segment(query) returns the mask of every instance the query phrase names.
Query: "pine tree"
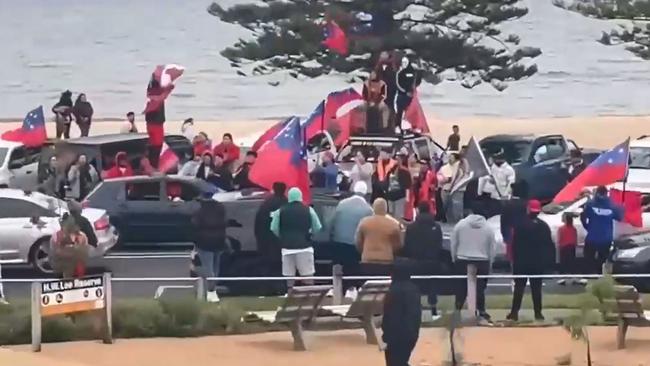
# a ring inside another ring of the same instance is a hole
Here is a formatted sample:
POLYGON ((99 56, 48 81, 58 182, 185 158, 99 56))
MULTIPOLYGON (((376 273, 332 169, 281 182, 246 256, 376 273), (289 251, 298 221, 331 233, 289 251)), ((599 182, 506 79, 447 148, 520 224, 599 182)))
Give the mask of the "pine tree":
POLYGON ((637 56, 646 60, 650 60, 650 23, 646 23, 650 18, 650 0, 581 0, 577 1, 553 0, 554 5, 563 9, 576 12, 586 16, 601 19, 631 20, 630 26, 621 25, 619 21, 618 27, 608 32, 602 32, 601 37, 597 41, 607 46, 618 45, 624 45, 626 49, 637 56), (635 21, 642 21, 638 25, 635 21))
POLYGON ((254 40, 241 40, 221 52, 240 75, 266 75, 285 70, 293 77, 317 77, 333 73, 350 74, 350 83, 365 77, 381 51, 395 51, 402 54, 412 54, 419 66, 424 81, 436 84, 449 77, 460 81, 464 87, 471 88, 483 82, 491 83, 497 90, 505 89, 508 81, 519 80, 537 73, 537 66, 529 60, 541 54, 541 50, 534 47, 520 47, 518 35, 503 36, 497 26, 501 23, 522 17, 529 11, 518 0, 264 0, 264 3, 238 5, 225 9, 216 3, 209 5, 208 12, 225 22, 239 25, 254 32, 254 40), (350 54, 343 57, 322 47, 324 23, 332 19, 348 34, 350 54))

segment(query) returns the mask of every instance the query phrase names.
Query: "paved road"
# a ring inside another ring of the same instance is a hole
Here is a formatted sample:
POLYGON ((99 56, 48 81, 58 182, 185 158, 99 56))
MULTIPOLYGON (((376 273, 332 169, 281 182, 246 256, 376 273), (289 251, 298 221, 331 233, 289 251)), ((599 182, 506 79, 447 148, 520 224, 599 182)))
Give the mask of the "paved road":
MULTIPOLYGON (((100 273, 105 270, 112 272, 114 278, 185 278, 189 277, 189 251, 142 251, 132 252, 114 252, 107 256, 100 265, 93 267, 90 271, 100 273)), ((113 286, 115 297, 120 298, 153 298, 157 292, 162 291, 165 297, 194 296, 193 282, 185 281, 161 281, 151 282, 138 281, 134 282, 115 282, 113 286)), ((24 279, 41 278, 28 267, 4 266, 3 278, 24 279)), ((29 298, 29 283, 9 283, 4 285, 5 292, 8 298, 29 298)), ((584 291, 584 286, 559 286, 553 281, 545 281, 544 293, 566 294, 584 291)), ((490 280, 488 291, 491 294, 508 294, 512 293, 510 280, 490 280)))

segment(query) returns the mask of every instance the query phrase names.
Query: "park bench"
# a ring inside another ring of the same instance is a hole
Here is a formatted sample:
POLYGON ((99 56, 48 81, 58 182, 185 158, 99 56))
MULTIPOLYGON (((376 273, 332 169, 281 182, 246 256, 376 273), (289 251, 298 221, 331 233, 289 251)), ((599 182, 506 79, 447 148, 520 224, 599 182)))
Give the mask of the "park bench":
POLYGON ((383 315, 383 304, 385 296, 389 292, 390 280, 384 281, 367 281, 361 288, 356 299, 350 305, 324 306, 323 308, 332 312, 340 316, 345 319, 355 319, 360 321, 364 330, 367 344, 378 344, 379 337, 378 336, 375 321, 375 317, 383 315))
POLYGON ((612 310, 616 317, 618 323, 617 334, 617 346, 619 350, 625 348, 625 339, 627 331, 629 327, 650 327, 650 317, 644 311, 639 294, 635 288, 631 286, 615 286, 615 298, 610 300, 606 300, 606 302, 612 310))
POLYGON ((294 350, 303 351, 307 349, 304 338, 303 323, 309 324, 316 316, 322 305, 323 300, 328 292, 332 289, 332 286, 297 286, 290 289, 285 300, 279 309, 275 312, 268 314, 268 312, 260 312, 254 313, 264 320, 281 324, 285 324, 290 328, 294 343, 294 350))

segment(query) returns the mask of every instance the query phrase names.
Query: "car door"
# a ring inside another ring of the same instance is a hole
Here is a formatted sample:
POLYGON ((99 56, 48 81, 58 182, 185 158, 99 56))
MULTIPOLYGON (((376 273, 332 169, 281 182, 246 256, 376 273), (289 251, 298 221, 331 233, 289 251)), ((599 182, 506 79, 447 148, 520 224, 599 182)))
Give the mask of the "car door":
POLYGON ((176 237, 175 231, 174 218, 170 208, 162 198, 162 186, 161 181, 140 181, 130 182, 124 185, 125 195, 125 200, 119 204, 119 208, 123 215, 124 220, 122 238, 125 245, 155 245, 168 243, 176 237))
POLYGON ((46 232, 44 227, 37 225, 32 222, 32 217, 37 218, 46 218, 50 219, 56 215, 35 204, 27 201, 11 198, 0 198, 0 226, 0 258, 4 260, 14 260, 26 258, 32 245, 36 243, 39 239, 52 233, 46 232))
POLYGON ((534 144, 529 160, 529 177, 527 180, 530 186, 530 192, 532 197, 542 200, 550 200, 566 185, 566 176, 564 170, 564 163, 568 155, 567 146, 565 140, 560 136, 549 136, 537 140, 534 144))
POLYGON ((165 181, 165 196, 162 201, 172 218, 172 224, 175 228, 172 234, 174 242, 192 242, 194 229, 192 223, 193 214, 198 210, 200 204, 198 200, 202 194, 199 187, 188 181, 170 179, 165 181))
POLYGON ((26 160, 26 150, 24 146, 18 146, 11 150, 8 163, 8 168, 10 173, 9 186, 11 188, 17 188, 22 189, 28 182, 28 176, 34 174, 35 176, 37 172, 31 170, 26 160))

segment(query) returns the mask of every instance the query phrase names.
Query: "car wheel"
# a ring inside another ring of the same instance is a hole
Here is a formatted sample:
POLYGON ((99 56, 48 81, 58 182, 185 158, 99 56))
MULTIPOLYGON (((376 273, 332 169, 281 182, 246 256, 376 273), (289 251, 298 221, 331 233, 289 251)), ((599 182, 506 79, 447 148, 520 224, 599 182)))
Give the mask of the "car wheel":
POLYGON ((49 238, 43 238, 38 241, 34 244, 30 250, 29 261, 36 271, 43 274, 49 274, 54 273, 50 263, 49 258, 49 251, 50 247, 49 242, 49 238))

